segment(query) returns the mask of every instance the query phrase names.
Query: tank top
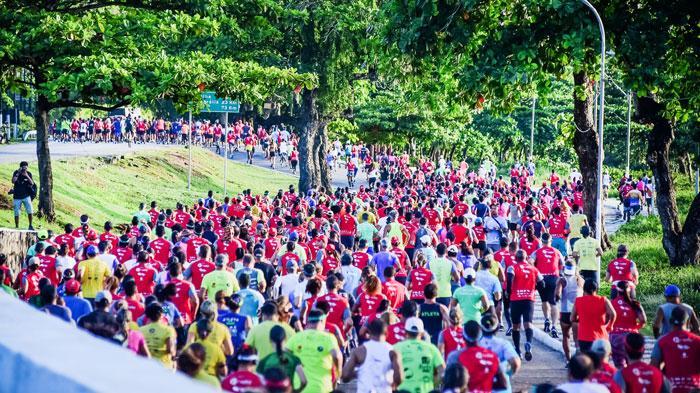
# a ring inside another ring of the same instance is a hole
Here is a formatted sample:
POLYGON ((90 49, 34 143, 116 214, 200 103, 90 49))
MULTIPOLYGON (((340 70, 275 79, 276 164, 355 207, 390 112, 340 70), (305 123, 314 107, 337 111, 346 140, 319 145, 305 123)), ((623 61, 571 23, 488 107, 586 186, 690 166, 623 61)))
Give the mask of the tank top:
POLYGON ((700 337, 690 332, 677 330, 669 333, 658 340, 657 345, 662 355, 665 366, 663 373, 668 379, 672 386, 674 393, 686 393, 692 391, 700 385, 700 362, 698 362, 700 351, 700 337))
POLYGON ((419 317, 423 321, 425 330, 431 337, 431 342, 436 345, 439 333, 442 329, 442 316, 440 312, 440 304, 437 303, 433 304, 424 304, 420 305, 419 317))
POLYGON ((571 313, 575 300, 583 294, 582 288, 578 287, 578 280, 576 275, 566 276, 565 274, 564 278, 566 282, 566 286, 562 289, 561 308, 561 313, 571 313))
POLYGON ((662 327, 660 334, 662 336, 668 333, 672 330, 670 323, 671 313, 675 307, 679 306, 683 307, 689 316, 693 311, 692 307, 687 304, 683 303, 679 304, 669 303, 665 303, 659 306, 663 313, 664 317, 662 327))
POLYGON ((643 325, 638 323, 637 317, 637 313, 633 308, 633 307, 626 302, 623 297, 619 296, 612 300, 612 304, 616 313, 616 317, 613 328, 613 333, 620 333, 637 332, 643 325))
POLYGON ((509 218, 510 223, 516 223, 520 220, 520 216, 518 210, 518 206, 515 204, 511 204, 510 207, 510 213, 509 211, 510 220, 509 218))
POLYGON ((411 285, 410 298, 412 300, 424 300, 424 290, 427 285, 431 282, 432 278, 432 273, 427 269, 423 267, 417 267, 411 271, 409 277, 411 285))
POLYGON ((445 329, 441 332, 442 334, 444 346, 444 356, 446 360, 451 352, 464 348, 466 345, 463 335, 463 328, 460 326, 456 326, 445 329))
POLYGON ((385 342, 381 342, 370 340, 363 344, 366 350, 366 355, 363 364, 358 368, 357 373, 358 381, 357 392, 361 393, 365 392, 370 393, 383 393, 381 392, 391 393, 392 389, 393 371, 390 357, 391 345, 385 342))
POLYGON ((637 361, 629 365, 620 371, 625 384, 625 388, 626 392, 636 393, 651 392, 660 392, 663 384, 663 375, 658 369, 641 361, 637 361))
POLYGON ((579 320, 578 339, 582 341, 594 341, 597 339, 608 339, 605 322, 605 298, 598 295, 586 295, 576 299, 575 304, 577 312, 579 315, 579 320))

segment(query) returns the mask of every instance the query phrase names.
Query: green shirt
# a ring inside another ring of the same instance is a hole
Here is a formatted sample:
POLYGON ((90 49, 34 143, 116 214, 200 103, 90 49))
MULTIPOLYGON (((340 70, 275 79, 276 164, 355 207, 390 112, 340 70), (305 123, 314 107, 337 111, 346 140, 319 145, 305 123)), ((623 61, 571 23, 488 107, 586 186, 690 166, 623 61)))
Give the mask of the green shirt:
POLYGON ((434 383, 434 375, 435 369, 445 364, 443 358, 435 345, 425 341, 413 339, 406 339, 395 344, 394 349, 400 354, 405 372, 404 380, 398 390, 406 391, 412 393, 426 393, 431 391, 435 388, 434 383))
POLYGON ((471 320, 479 322, 481 318, 482 304, 481 300, 486 294, 483 288, 472 285, 466 285, 456 289, 453 295, 453 297, 458 303, 464 315, 464 321, 465 323, 471 320))
POLYGON ((302 391, 307 393, 328 392, 333 391, 332 377, 333 359, 331 353, 332 350, 340 351, 335 337, 328 333, 316 330, 306 330, 296 334, 289 339, 287 343, 288 348, 301 360, 308 382, 308 386, 302 391))
POLYGON ((245 343, 255 348, 257 351, 259 359, 263 359, 270 354, 275 352, 275 348, 270 339, 270 332, 273 326, 282 326, 285 330, 287 339, 295 335, 295 331, 287 324, 271 321, 264 321, 259 324, 254 326, 250 331, 245 341, 245 343))
POLYGON ((576 241, 572 251, 579 255, 578 264, 579 270, 599 270, 599 260, 596 251, 599 247, 598 240, 592 237, 588 237, 586 238, 582 238, 576 241))
POLYGON ((376 227, 368 222, 363 222, 357 226, 357 232, 359 240, 366 240, 368 246, 371 246, 373 243, 373 239, 376 234, 378 234, 378 231, 376 227))
POLYGON ((8 286, 1 284, 0 285, 0 290, 4 291, 4 292, 13 297, 17 298, 18 296, 15 290, 12 288, 8 286))
POLYGON ((298 365, 301 365, 301 360, 289 350, 285 349, 281 358, 275 351, 261 360, 257 367, 257 372, 262 375, 267 370, 273 368, 279 368, 289 377, 290 381, 294 381, 296 369, 298 365), (286 363, 282 363, 282 359, 286 359, 286 363))
POLYGON ((214 299, 217 292, 223 290, 226 296, 231 296, 232 293, 240 290, 238 283, 234 274, 226 270, 215 270, 203 276, 201 287, 206 289, 208 299, 214 299))
POLYGON ((587 219, 586 215, 580 213, 576 214, 572 214, 567 221, 568 225, 569 223, 570 235, 569 233, 570 238, 581 238, 582 236, 580 231, 584 224, 587 219))
POLYGON ((453 263, 445 258, 437 258, 430 262, 429 266, 429 270, 433 273, 438 289, 437 297, 449 297, 452 295, 451 286, 451 272, 455 269, 453 263))

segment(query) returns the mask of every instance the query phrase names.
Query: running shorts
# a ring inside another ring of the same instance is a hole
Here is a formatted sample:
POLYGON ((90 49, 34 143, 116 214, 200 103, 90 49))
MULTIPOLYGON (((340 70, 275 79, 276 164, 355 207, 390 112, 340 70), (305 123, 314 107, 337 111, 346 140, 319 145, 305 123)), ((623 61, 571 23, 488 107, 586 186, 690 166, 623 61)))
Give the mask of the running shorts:
POLYGON ((547 275, 543 277, 544 281, 544 286, 539 292, 541 300, 550 304, 551 305, 556 305, 555 292, 556 285, 558 280, 557 276, 553 275, 547 275))
POLYGON ((510 302, 511 318, 513 324, 530 323, 533 321, 534 307, 534 302, 530 300, 518 300, 510 302))

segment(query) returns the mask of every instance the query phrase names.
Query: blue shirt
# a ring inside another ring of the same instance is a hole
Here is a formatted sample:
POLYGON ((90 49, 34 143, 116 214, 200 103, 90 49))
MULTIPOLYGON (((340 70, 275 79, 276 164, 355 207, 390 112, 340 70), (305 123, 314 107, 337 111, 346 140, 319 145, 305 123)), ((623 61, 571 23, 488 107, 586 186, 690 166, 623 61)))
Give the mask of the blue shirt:
POLYGON ((382 251, 374 255, 370 262, 370 265, 374 265, 376 268, 376 272, 382 283, 385 283, 384 270, 385 268, 394 266, 398 263, 398 259, 394 254, 384 251, 382 251))
POLYGON ((93 311, 91 303, 85 299, 75 296, 65 296, 63 299, 66 307, 71 310, 71 315, 73 320, 77 322, 79 318, 93 311))
POLYGON ((238 293, 242 300, 241 304, 240 313, 243 315, 251 317, 253 320, 257 320, 258 312, 264 302, 264 297, 257 291, 246 288, 239 290, 238 293))
POLYGON ((244 344, 247 333, 245 328, 247 316, 235 313, 227 309, 219 309, 217 320, 228 328, 231 335, 233 346, 236 350, 244 344))

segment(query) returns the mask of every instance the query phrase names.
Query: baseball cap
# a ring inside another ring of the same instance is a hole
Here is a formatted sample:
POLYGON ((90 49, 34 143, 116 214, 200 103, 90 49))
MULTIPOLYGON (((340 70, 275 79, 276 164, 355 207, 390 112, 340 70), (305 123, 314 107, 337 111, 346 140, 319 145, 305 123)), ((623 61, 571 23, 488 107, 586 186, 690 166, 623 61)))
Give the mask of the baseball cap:
POLYGON ((87 247, 86 252, 87 255, 97 255, 97 248, 93 245, 91 245, 87 247))
POLYGON ((47 230, 40 230, 37 232, 37 236, 39 240, 44 240, 48 239, 49 235, 47 230))
POLYGON ((479 224, 483 223, 483 221, 481 217, 477 217, 475 220, 475 224, 479 224))
POLYGON ((388 239, 381 239, 380 242, 380 247, 388 247, 389 243, 387 240, 388 239))
POLYGON ((289 241, 290 241, 294 242, 298 240, 298 234, 294 231, 292 231, 289 235, 289 241))
POLYGON ((490 313, 486 313, 488 314, 483 315, 480 322, 481 327, 483 331, 490 334, 498 330, 498 321, 495 315, 490 313))
POLYGON ((465 278, 468 277, 475 278, 476 276, 476 271, 472 268, 466 268, 463 273, 465 278))
POLYGON ((71 279, 67 281, 66 281, 64 285, 65 285, 65 292, 68 294, 76 294, 80 292, 81 286, 79 282, 75 279, 71 279))
POLYGON ((28 266, 39 265, 40 263, 39 258, 35 257, 33 257, 29 259, 27 263, 28 263, 28 266))
POLYGON ((395 236, 391 238, 391 242, 392 246, 397 246, 399 245, 399 241, 398 237, 395 236))
POLYGON ((591 351, 595 353, 600 356, 604 356, 610 354, 612 350, 611 345, 609 341, 604 339, 597 339, 592 343, 591 347, 591 351))
POLYGON ((420 241, 424 244, 428 244, 430 242, 431 238, 429 235, 423 235, 422 237, 421 235, 420 241))
POLYGON ((303 273, 305 277, 312 277, 316 274, 316 270, 314 265, 310 263, 307 264, 303 266, 303 273))
POLYGON ((72 268, 68 268, 63 271, 63 277, 67 280, 68 280, 75 277, 75 273, 73 269, 72 268))
POLYGON ((675 285, 671 284, 671 285, 666 286, 664 293, 665 298, 666 297, 676 297, 681 295, 681 291, 679 287, 675 285))
POLYGON ((262 248, 256 248, 254 251, 254 256, 257 257, 262 257, 264 254, 264 252, 262 248))
POLYGON ((286 264, 287 271, 288 270, 292 270, 296 268, 297 266, 296 262, 293 260, 288 260, 286 264))
POLYGON ((106 291, 103 290, 98 292, 95 297, 95 302, 97 303, 106 300, 110 303, 112 302, 112 296, 110 292, 106 291))
POLYGON ((458 254, 459 250, 458 250, 457 246, 453 245, 451 245, 447 248, 447 252, 449 253, 458 254))
POLYGON ((415 317, 411 317, 406 320, 405 325, 405 331, 415 333, 422 333, 424 330, 424 325, 423 321, 419 318, 415 317))

